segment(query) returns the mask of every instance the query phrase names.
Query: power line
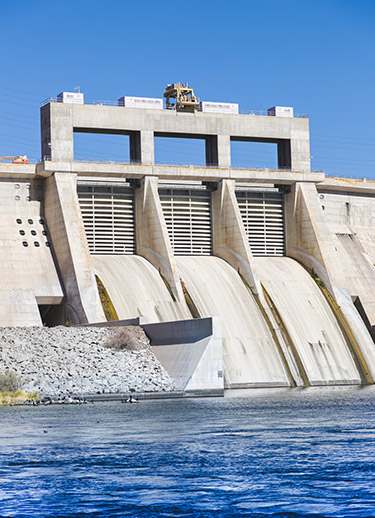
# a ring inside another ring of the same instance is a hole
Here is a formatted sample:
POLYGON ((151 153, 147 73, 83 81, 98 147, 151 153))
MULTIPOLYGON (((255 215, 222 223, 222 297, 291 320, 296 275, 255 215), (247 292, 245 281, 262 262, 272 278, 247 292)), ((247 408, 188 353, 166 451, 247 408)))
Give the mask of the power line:
MULTIPOLYGON (((326 135, 319 134, 315 134, 316 136, 321 137, 339 139, 360 140, 372 142, 374 143, 375 141, 375 139, 370 139, 359 137, 338 136, 326 135)), ((311 139, 315 138, 313 137, 315 136, 311 135, 311 139)))
POLYGON ((45 98, 49 96, 38 93, 27 91, 20 90, 12 88, 8 88, 6 87, 0 86, 0 90, 15 91, 13 92, 25 93, 31 95, 36 96, 40 98, 41 97, 45 98))
POLYGON ((11 115, 14 117, 23 118, 32 119, 34 122, 36 119, 36 117, 34 116, 26 115, 22 115, 18 113, 13 112, 9 112, 0 110, 1 115, 2 114, 11 115))

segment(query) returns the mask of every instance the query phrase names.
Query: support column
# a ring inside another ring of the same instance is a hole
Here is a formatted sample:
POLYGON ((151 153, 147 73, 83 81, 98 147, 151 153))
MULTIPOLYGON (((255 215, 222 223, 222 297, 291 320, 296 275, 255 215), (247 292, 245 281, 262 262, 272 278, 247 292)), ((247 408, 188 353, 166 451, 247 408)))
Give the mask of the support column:
POLYGON ((291 147, 290 140, 282 140, 277 143, 278 161, 278 168, 280 169, 289 170, 292 168, 291 159, 291 147))
POLYGON ((51 102, 41 108, 41 131, 42 159, 46 156, 49 160, 56 161, 74 161, 74 155, 73 120, 73 105, 51 102))
POLYGON ((230 135, 211 135, 206 137, 206 164, 209 166, 215 166, 225 168, 231 168, 231 154, 230 135))
POLYGON ((154 147, 154 135, 153 131, 140 131, 140 154, 141 154, 140 158, 143 165, 150 165, 154 164, 155 160, 154 147))
POLYGON ((129 151, 130 161, 133 163, 141 163, 141 142, 140 131, 134 131, 129 134, 129 151))
POLYGON ((306 172, 310 172, 311 168, 310 151, 309 122, 307 118, 303 118, 299 119, 293 119, 293 124, 291 128, 290 150, 291 162, 291 168, 296 171, 306 172))
POLYGON ((67 319, 76 324, 100 322, 106 321, 100 301, 80 209, 77 193, 77 179, 76 174, 64 173, 56 173, 45 181, 45 217, 67 297, 66 307, 67 313, 67 319))
POLYGON ((230 135, 217 135, 218 161, 218 167, 227 168, 231 168, 231 150, 230 135))
POLYGON ((217 190, 213 192, 212 197, 213 249, 214 255, 220 257, 226 261, 241 274, 247 283, 256 294, 262 297, 262 292, 259 279, 254 267, 252 265, 252 255, 242 220, 235 193, 235 180, 223 180, 219 182, 217 190))
POLYGON ((154 135, 152 131, 133 131, 129 133, 130 154, 130 158, 131 162, 137 163, 145 165, 150 164, 154 164, 154 135))
POLYGON ((176 301, 185 303, 184 297, 171 246, 160 200, 158 190, 158 178, 145 176, 141 181, 141 185, 136 191, 135 198, 136 220, 136 253, 144 257, 151 262, 155 268, 157 268, 168 284, 176 301))

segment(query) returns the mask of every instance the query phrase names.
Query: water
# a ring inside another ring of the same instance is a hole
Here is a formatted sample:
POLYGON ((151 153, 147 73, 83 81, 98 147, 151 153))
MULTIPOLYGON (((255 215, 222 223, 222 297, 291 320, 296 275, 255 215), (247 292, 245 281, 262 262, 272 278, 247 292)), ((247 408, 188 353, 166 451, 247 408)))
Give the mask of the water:
POLYGON ((343 387, 328 388, 232 392, 229 398, 144 401, 135 406, 116 403, 98 403, 94 405, 0 408, 0 517, 150 517, 154 516, 203 517, 243 516, 258 517, 375 517, 375 390, 343 387))

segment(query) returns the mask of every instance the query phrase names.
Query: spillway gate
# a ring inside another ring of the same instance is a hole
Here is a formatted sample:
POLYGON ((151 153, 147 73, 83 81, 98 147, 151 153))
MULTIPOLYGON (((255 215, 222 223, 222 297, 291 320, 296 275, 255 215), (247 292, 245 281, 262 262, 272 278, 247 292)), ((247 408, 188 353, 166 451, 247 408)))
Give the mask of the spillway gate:
POLYGON ((252 252, 254 256, 281 256, 285 255, 284 216, 284 208, 283 195, 278 192, 259 192, 243 190, 236 191, 237 200, 247 236, 252 252))
POLYGON ((202 189, 168 189, 160 188, 159 193, 162 207, 173 251, 176 256, 183 255, 212 255, 212 250, 211 199, 211 195, 210 191, 202 189))
POLYGON ((78 185, 78 196, 85 230, 88 241, 89 249, 92 254, 135 254, 135 228, 134 205, 134 189, 125 186, 91 185, 78 185))

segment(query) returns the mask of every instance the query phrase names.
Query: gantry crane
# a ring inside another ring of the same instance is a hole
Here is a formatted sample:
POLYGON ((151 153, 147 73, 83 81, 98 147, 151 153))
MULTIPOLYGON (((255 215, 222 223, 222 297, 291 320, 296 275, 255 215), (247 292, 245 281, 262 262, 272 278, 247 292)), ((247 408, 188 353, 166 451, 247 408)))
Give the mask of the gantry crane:
POLYGON ((188 86, 188 84, 173 83, 168 85, 167 86, 164 91, 164 96, 166 99, 166 108, 172 110, 194 112, 197 108, 199 103, 194 93, 193 89, 188 86), (174 102, 171 102, 171 99, 174 99, 174 102))

